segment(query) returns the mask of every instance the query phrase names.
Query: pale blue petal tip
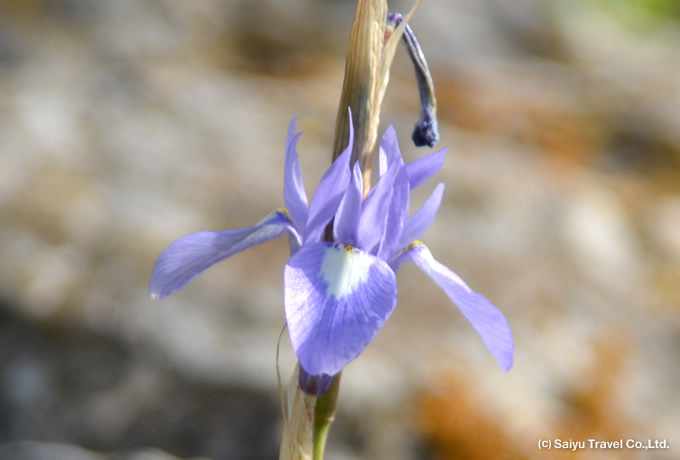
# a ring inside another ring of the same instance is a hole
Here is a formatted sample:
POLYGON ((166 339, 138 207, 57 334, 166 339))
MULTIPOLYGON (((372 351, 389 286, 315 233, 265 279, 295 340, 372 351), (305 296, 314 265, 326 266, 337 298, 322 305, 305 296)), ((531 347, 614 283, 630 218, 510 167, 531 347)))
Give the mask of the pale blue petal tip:
POLYGON ((393 269, 397 270, 404 261, 412 261, 432 279, 446 294, 471 324, 503 370, 509 370, 513 363, 513 343, 512 334, 507 321, 501 312, 485 297, 471 290, 467 284, 455 273, 434 259, 428 248, 421 243, 417 243, 404 253, 398 257, 392 265, 393 269))
POLYGON ((149 287, 150 295, 155 298, 163 298, 181 289, 209 267, 239 252, 277 237, 286 232, 296 237, 298 234, 285 212, 276 211, 254 226, 240 229, 200 232, 188 235, 174 242, 161 253, 154 266, 149 287))

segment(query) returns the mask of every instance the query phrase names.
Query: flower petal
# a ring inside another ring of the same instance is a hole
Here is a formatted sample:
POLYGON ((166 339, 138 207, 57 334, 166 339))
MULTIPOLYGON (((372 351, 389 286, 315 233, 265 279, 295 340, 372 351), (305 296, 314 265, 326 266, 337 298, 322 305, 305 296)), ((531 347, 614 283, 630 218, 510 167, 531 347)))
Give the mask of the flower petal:
POLYGON ((281 209, 271 214, 254 226, 240 229, 216 231, 207 231, 190 234, 174 242, 164 250, 155 262, 149 288, 151 296, 155 298, 163 298, 182 288, 202 272, 214 264, 236 253, 274 238, 287 231, 296 236, 296 232, 288 215, 281 209))
POLYGON ((335 216, 333 232, 334 234, 334 241, 353 246, 357 245, 357 235, 363 195, 363 177, 358 161, 353 166, 353 175, 350 183, 340 204, 335 216))
POLYGON ((419 239, 422 235, 432 223, 436 215, 441 203, 445 187, 443 183, 439 183, 430 196, 420 209, 406 219, 403 232, 397 245, 398 249, 402 249, 419 239))
POLYGON ((405 168, 402 161, 395 161, 389 167, 386 173, 380 178, 363 203, 359 225, 359 242, 358 247, 366 251, 373 253, 385 234, 386 228, 388 209, 393 192, 393 185, 401 169, 405 168))
POLYGON ((396 132, 391 124, 386 130, 381 140, 380 148, 385 151, 386 155, 386 163, 388 167, 394 162, 402 158, 399 147, 396 132))
POLYGON ((299 233, 302 233, 307 221, 308 213, 308 204, 302 177, 300 162, 296 147, 302 133, 295 134, 295 127, 297 117, 291 121, 288 132, 286 146, 284 174, 284 201, 292 221, 299 233))
POLYGON ((334 215, 343 197, 349 183, 351 175, 349 165, 353 142, 353 131, 351 115, 350 113, 349 128, 349 142, 347 147, 343 152, 333 163, 321 180, 312 199, 309 210, 309 216, 304 233, 303 240, 305 244, 309 242, 316 242, 320 240, 325 227, 334 215))
POLYGON ((385 230, 379 244, 377 254, 380 259, 388 261, 404 246, 398 247, 402 234, 407 216, 409 201, 410 189, 409 191, 408 177, 405 168, 401 167, 392 187, 392 193, 385 223, 385 230))
POLYGON ((382 176, 387 170, 390 165, 396 160, 402 158, 398 144, 396 133, 392 125, 390 125, 385 132, 381 140, 379 151, 379 176, 382 176))
POLYGON ((471 290, 461 278, 449 269, 434 259, 428 248, 421 243, 416 243, 406 252, 397 258, 391 266, 396 271, 404 261, 411 260, 442 288, 447 295, 451 299, 474 328, 500 365, 502 369, 507 371, 512 367, 514 346, 511 331, 508 323, 502 313, 483 296, 471 290))
POLYGON ((443 149, 429 154, 406 164, 406 170, 409 177, 410 188, 412 191, 440 169, 443 164, 445 154, 448 149, 448 146, 443 149))
POLYGON ((287 262, 284 273, 284 306, 292 345, 302 366, 308 374, 319 376, 324 374, 332 376, 338 373, 352 360, 358 356, 371 341, 390 315, 396 303, 396 282, 394 273, 385 262, 361 250, 341 244, 320 242, 304 246, 287 262))

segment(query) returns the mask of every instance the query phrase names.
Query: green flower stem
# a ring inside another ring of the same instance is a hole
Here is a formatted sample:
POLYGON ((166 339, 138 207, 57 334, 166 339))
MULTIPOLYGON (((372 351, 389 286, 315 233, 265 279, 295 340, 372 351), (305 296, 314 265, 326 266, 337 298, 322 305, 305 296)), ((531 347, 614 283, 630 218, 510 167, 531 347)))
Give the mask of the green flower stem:
POLYGON ((317 399, 315 410, 314 419, 313 439, 314 451, 313 460, 323 460, 327 438, 331 425, 334 421, 340 384, 341 372, 335 378, 328 392, 317 399))

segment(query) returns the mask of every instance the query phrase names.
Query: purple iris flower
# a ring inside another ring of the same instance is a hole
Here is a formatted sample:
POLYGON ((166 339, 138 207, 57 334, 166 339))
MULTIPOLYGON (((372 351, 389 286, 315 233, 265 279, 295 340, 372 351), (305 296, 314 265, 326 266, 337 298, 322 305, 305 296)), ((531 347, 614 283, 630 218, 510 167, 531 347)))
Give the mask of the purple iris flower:
POLYGON ((337 374, 364 350, 393 311, 397 298, 396 273, 404 262, 412 261, 439 285, 472 325, 503 369, 508 370, 513 364, 513 342, 509 325, 500 311, 481 295, 471 290, 459 276, 434 259, 428 248, 418 240, 433 221, 442 200, 445 184, 439 184, 419 210, 407 217, 410 192, 441 168, 446 149, 430 154, 405 165, 397 143, 395 131, 390 126, 382 139, 379 152, 379 179, 364 199, 362 172, 358 162, 349 167, 354 133, 350 130, 349 145, 323 176, 309 205, 302 180, 300 164, 296 148, 301 133, 295 134, 295 118, 291 123, 287 134, 284 180, 284 198, 286 209, 277 210, 252 227, 230 230, 198 232, 181 238, 165 249, 156 261, 150 283, 151 297, 163 298, 180 289, 210 266, 241 251, 287 233, 289 237, 292 255, 284 268, 284 309, 292 345, 301 365, 300 383, 303 390, 313 394, 323 394, 337 374), (324 231, 332 220, 332 242, 324 231))

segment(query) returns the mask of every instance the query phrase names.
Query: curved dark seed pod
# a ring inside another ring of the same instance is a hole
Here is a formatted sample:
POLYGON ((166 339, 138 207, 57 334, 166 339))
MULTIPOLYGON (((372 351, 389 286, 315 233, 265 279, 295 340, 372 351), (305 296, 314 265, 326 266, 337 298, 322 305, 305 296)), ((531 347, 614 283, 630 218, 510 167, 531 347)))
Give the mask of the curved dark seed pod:
MULTIPOLYGON (((436 99, 434 90, 434 86, 429 68, 423 52, 410 26, 406 25, 402 37, 409 55, 414 66, 418 86, 421 105, 421 114, 420 119, 416 122, 412 136, 412 140, 417 147, 426 146, 433 147, 439 139, 438 126, 436 112, 436 99)), ((398 13, 389 13, 387 16, 387 23, 396 28, 403 20, 403 16, 398 13)))

